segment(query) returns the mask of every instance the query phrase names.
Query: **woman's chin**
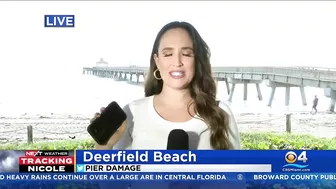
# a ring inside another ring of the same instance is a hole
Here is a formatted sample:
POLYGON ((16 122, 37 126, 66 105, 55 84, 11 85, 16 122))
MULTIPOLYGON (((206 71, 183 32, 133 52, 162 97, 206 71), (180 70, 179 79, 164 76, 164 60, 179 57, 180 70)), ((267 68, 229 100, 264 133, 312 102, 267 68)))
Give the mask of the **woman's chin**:
POLYGON ((175 90, 184 90, 188 88, 188 83, 175 83, 173 84, 169 84, 168 87, 175 90))

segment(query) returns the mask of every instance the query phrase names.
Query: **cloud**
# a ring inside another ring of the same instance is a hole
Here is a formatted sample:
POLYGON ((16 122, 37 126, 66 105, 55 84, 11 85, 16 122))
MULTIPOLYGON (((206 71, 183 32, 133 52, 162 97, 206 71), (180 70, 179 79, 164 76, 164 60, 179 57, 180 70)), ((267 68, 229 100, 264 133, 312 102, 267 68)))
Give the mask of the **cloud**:
POLYGON ((19 157, 23 154, 19 152, 21 151, 13 151, 7 150, 9 151, 0 151, 0 172, 18 172, 19 170, 19 157))

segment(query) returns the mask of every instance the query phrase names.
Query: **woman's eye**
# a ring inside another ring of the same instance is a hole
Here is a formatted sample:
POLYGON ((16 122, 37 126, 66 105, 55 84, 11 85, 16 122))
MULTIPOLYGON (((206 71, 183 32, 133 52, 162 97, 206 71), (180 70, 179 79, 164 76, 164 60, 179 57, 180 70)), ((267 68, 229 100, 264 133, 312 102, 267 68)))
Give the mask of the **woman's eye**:
POLYGON ((165 54, 164 57, 172 56, 172 54, 165 54))
POLYGON ((192 57, 192 54, 182 54, 183 56, 192 57))

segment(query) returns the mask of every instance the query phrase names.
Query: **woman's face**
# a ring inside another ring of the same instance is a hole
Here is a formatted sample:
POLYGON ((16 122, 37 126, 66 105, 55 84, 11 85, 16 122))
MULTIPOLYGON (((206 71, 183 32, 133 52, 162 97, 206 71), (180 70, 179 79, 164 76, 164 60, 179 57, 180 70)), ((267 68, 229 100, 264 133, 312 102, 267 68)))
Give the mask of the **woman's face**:
MULTIPOLYGON (((154 59, 157 67, 159 69, 160 75, 162 79, 165 86, 175 89, 183 89, 187 88, 189 84, 192 80, 194 76, 195 70, 195 61, 193 47, 193 43, 187 31, 183 29, 178 28, 169 30, 162 36, 157 54, 154 55, 154 59)), ((159 76, 159 74, 156 75, 159 76)))

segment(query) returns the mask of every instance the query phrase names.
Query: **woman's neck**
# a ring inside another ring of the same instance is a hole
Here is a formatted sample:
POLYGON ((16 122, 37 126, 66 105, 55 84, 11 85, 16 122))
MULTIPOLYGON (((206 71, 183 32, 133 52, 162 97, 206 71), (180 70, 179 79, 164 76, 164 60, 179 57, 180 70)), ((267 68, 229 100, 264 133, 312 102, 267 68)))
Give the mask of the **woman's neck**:
POLYGON ((162 103, 166 105, 173 106, 185 106, 189 104, 191 102, 192 98, 188 89, 182 90, 177 90, 169 88, 166 88, 164 87, 161 92, 161 93, 157 95, 158 100, 162 103))

